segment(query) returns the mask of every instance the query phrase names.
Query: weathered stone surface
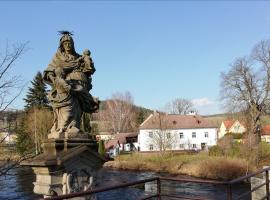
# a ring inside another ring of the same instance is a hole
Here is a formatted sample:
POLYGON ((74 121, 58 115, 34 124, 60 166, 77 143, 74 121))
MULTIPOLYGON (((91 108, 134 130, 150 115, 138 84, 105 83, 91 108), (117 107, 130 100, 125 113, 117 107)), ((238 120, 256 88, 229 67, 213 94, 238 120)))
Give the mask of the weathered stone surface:
POLYGON ((88 146, 91 149, 95 151, 97 151, 97 144, 95 140, 76 138, 78 139, 66 139, 68 140, 60 139, 49 139, 44 141, 42 145, 43 147, 44 153, 48 155, 55 155, 63 150, 65 150, 70 149, 70 148, 79 146, 84 145, 88 146))
POLYGON ((89 92, 92 88, 92 79, 91 77, 95 71, 94 64, 90 56, 91 54, 88 49, 84 51, 83 55, 80 55, 75 51, 73 38, 71 37, 71 33, 65 31, 60 33, 62 34, 56 55, 53 57, 52 61, 44 72, 44 81, 52 86, 52 90, 49 92, 48 97, 52 105, 54 113, 54 123, 50 133, 48 136, 49 139, 54 138, 54 139, 65 138, 87 138, 87 135, 80 130, 80 123, 83 112, 88 113, 93 113, 99 108, 99 100, 91 95, 89 92))
MULTIPOLYGON (((91 57, 91 51, 85 50, 83 55, 79 55, 74 48, 74 43, 70 33, 64 30, 60 39, 60 43, 57 52, 52 61, 44 72, 44 80, 53 87, 48 95, 50 101, 53 108, 54 116, 54 123, 48 136, 48 140, 44 141, 42 147, 43 153, 21 163, 23 165, 31 166, 36 176, 36 180, 34 183, 34 193, 45 195, 43 197, 67 194, 82 191, 89 189, 95 184, 95 178, 97 170, 102 167, 105 161, 97 152, 97 145, 96 141, 91 139, 89 135, 80 130, 81 118, 83 112, 88 113, 93 113, 99 108, 99 100, 92 96, 89 92, 92 88, 91 77, 95 71, 94 64, 91 57)), ((90 196, 72 199, 95 199, 94 195, 90 196)))
MULTIPOLYGON (((91 188, 95 182, 96 171, 101 168, 103 164, 106 160, 101 157, 96 151, 96 143, 90 140, 85 140, 78 139, 74 140, 47 140, 43 146, 45 152, 33 158, 23 162, 22 165, 31 166, 34 171, 36 175, 36 180, 34 183, 34 192, 41 195, 50 196, 59 195, 82 191, 91 188)), ((94 198, 92 197, 85 197, 88 198, 94 198)))

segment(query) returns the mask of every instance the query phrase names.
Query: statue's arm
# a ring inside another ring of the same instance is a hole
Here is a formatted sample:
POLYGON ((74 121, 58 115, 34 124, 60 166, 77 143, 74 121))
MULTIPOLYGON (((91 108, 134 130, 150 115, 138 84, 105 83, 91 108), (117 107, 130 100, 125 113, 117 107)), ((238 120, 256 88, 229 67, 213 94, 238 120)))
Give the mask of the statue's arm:
POLYGON ((53 73, 51 72, 50 71, 47 75, 47 79, 49 80, 49 83, 50 81, 53 85, 55 81, 55 77, 53 73))
POLYGON ((56 76, 55 72, 56 66, 56 56, 58 55, 55 55, 52 60, 51 62, 46 69, 43 74, 43 79, 49 84, 54 84, 56 76))

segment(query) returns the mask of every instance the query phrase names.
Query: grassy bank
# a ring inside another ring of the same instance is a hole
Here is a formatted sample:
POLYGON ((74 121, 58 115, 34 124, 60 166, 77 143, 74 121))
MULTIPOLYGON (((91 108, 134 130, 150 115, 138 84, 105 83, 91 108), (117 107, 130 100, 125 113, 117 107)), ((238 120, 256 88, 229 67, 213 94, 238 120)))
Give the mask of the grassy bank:
POLYGON ((0 159, 1 161, 12 160, 17 160, 21 157, 20 156, 15 150, 11 150, 5 149, 1 147, 0 148, 0 159))
POLYGON ((124 170, 132 170, 147 171, 147 170, 159 172, 166 172, 171 174, 175 174, 188 175, 201 178, 213 179, 222 180, 230 180, 247 174, 256 169, 253 167, 248 165, 246 161, 241 159, 237 159, 224 157, 211 157, 204 153, 194 154, 176 154, 168 153, 164 155, 157 154, 153 153, 146 154, 136 153, 131 154, 117 156, 114 161, 110 161, 104 164, 104 167, 109 167, 116 168, 124 170))

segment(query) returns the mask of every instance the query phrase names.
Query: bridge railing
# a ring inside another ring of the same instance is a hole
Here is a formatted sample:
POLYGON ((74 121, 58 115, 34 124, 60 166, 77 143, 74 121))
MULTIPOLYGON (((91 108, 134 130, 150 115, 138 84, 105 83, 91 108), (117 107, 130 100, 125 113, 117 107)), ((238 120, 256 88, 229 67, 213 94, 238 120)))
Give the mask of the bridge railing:
POLYGON ((210 198, 198 196, 182 196, 164 193, 161 189, 161 183, 164 182, 192 183, 212 185, 222 185, 226 187, 226 200, 241 200, 248 199, 252 193, 265 186, 265 196, 260 199, 263 200, 270 200, 269 185, 269 173, 270 167, 267 167, 256 172, 245 176, 228 181, 205 180, 197 179, 174 178, 168 177, 157 177, 146 179, 116 185, 98 188, 88 190, 80 192, 63 195, 50 197, 44 200, 57 200, 70 199, 70 198, 86 196, 117 189, 124 188, 141 184, 149 182, 156 182, 156 193, 146 196, 139 200, 154 199, 160 200, 164 197, 169 197, 178 199, 201 200, 205 200, 210 198), (251 177, 255 177, 258 175, 264 175, 266 181, 262 183, 248 191, 237 196, 237 197, 233 198, 233 187, 238 183, 245 181, 249 181, 251 177))

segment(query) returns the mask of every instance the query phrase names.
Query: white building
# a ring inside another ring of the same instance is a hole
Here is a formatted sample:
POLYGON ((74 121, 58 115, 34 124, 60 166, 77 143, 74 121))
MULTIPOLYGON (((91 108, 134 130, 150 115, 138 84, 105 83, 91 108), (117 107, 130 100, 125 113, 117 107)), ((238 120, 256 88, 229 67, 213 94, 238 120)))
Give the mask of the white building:
POLYGON ((158 151, 162 148, 168 150, 201 150, 206 149, 211 146, 216 145, 217 139, 217 128, 204 118, 200 116, 196 115, 170 115, 157 113, 153 113, 140 125, 140 129, 138 137, 138 143, 141 151, 158 151))
POLYGON ((106 141, 110 140, 114 138, 114 136, 112 132, 98 132, 100 133, 96 135, 96 140, 99 140, 97 141, 102 140, 106 141))

